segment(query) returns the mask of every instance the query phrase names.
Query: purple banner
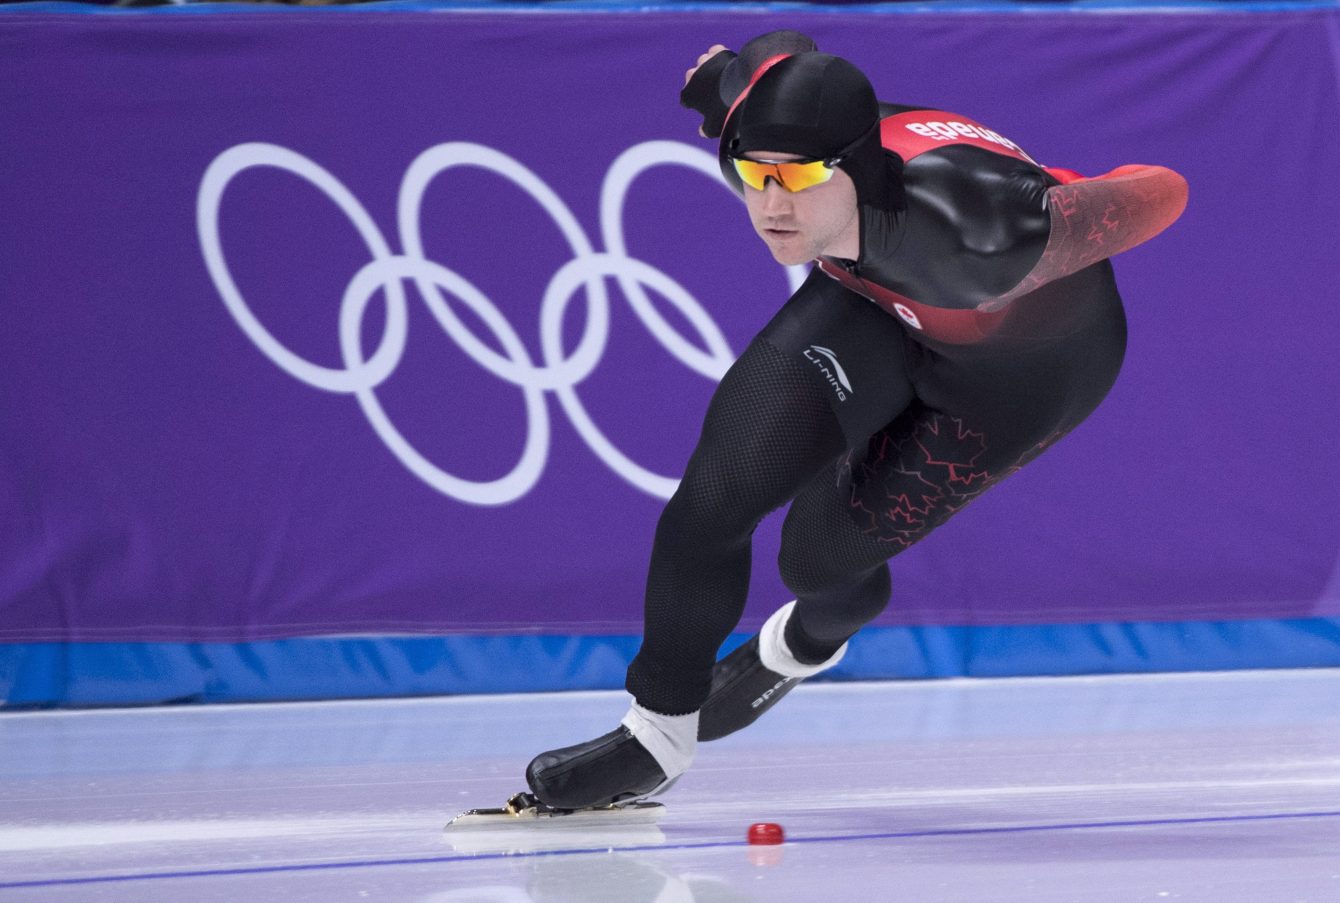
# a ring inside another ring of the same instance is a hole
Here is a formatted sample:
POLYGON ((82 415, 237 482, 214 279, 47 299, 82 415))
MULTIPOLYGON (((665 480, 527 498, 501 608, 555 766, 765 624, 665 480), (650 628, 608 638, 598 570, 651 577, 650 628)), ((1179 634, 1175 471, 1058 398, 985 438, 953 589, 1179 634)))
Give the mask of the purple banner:
MULTIPOLYGON (((1297 617, 1340 614, 1340 480, 1336 479, 1340 262, 1331 225, 1340 196, 1340 122, 1333 10, 1243 14, 435 14, 132 16, 0 15, 0 641, 241 640, 324 634, 489 631, 636 632, 654 522, 688 455, 714 382, 795 285, 752 234, 740 203, 717 178, 713 149, 676 101, 683 72, 704 49, 778 27, 797 27, 868 71, 884 99, 959 111, 1010 137, 1045 164, 1096 174, 1128 162, 1170 165, 1190 180, 1191 207, 1168 233, 1115 261, 1132 328, 1127 365, 1111 397, 1079 431, 894 563, 895 602, 880 624, 1006 624, 1297 617)), ((748 627, 789 598, 775 575, 776 521, 760 527, 748 627)))

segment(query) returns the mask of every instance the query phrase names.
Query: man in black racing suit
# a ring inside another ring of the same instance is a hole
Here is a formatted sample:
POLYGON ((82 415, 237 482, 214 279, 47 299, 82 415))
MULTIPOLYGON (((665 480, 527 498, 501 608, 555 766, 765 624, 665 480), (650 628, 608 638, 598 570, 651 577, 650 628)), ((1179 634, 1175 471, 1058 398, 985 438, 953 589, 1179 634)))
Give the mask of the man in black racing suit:
POLYGON ((756 230, 780 263, 816 262, 810 276, 728 370, 709 405, 699 442, 658 524, 648 577, 643 645, 627 673, 633 703, 618 729, 594 740, 539 755, 526 770, 532 793, 550 808, 573 809, 630 801, 662 791, 690 766, 697 741, 716 739, 750 724, 799 681, 837 663, 850 636, 885 609, 891 594, 888 561, 1076 427, 1103 399, 1117 376, 1126 346, 1125 318, 1108 257, 1155 236, 1179 216, 1186 203, 1186 182, 1162 166, 1126 166, 1095 179, 1041 166, 1008 138, 962 115, 879 103, 865 75, 796 32, 774 32, 749 41, 738 55, 714 46, 690 72, 681 101, 704 116, 703 135, 719 137, 722 172, 743 198, 756 230), (763 517, 788 503, 778 566, 795 599, 771 616, 757 635, 718 663, 716 652, 741 617, 748 588, 752 531, 763 517))

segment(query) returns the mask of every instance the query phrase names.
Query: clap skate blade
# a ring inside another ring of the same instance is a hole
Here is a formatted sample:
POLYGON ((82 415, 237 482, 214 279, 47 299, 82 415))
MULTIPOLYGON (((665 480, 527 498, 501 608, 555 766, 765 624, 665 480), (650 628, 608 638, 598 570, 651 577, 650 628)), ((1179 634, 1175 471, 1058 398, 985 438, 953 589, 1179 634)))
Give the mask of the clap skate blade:
POLYGON ((603 827, 624 824, 653 824, 663 813, 665 808, 663 804, 641 800, 632 800, 603 807, 580 809, 557 809, 547 806, 530 793, 522 792, 511 796, 503 807, 466 810, 452 819, 445 827, 447 831, 483 828, 548 825, 574 827, 599 825, 603 827))

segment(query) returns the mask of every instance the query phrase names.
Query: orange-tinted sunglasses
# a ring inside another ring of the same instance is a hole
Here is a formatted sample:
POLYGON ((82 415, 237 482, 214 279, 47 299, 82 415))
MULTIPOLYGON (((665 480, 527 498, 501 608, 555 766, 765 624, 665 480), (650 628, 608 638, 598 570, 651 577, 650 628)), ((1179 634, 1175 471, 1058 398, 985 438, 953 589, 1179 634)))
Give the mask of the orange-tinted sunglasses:
POLYGON ((838 159, 776 162, 751 160, 739 157, 731 157, 735 170, 745 184, 757 190, 763 190, 768 178, 773 178, 783 189, 794 193, 830 181, 838 159))
POLYGON ((763 190, 768 178, 772 178, 787 191, 794 193, 829 181, 833 175, 834 168, 873 133, 879 130, 881 121, 877 120, 867 130, 832 157, 789 161, 758 161, 732 155, 731 159, 736 172, 744 183, 757 190, 763 190))

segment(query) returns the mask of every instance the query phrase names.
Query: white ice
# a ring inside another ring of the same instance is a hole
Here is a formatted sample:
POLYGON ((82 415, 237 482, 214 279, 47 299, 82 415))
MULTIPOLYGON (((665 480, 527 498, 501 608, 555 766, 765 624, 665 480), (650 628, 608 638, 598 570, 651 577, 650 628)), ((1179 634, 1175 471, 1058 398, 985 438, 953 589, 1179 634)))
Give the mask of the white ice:
POLYGON ((533 826, 456 836, 441 829, 461 809, 498 805, 522 786, 521 771, 532 754, 609 731, 627 706, 623 694, 595 693, 0 714, 0 901, 413 901, 417 903, 742 903, 746 901, 962 901, 1329 903, 1340 900, 1340 670, 804 685, 747 732, 701 747, 693 770, 667 795, 661 823, 576 830, 533 826), (781 823, 789 839, 780 847, 749 847, 745 831, 756 820, 781 823))

